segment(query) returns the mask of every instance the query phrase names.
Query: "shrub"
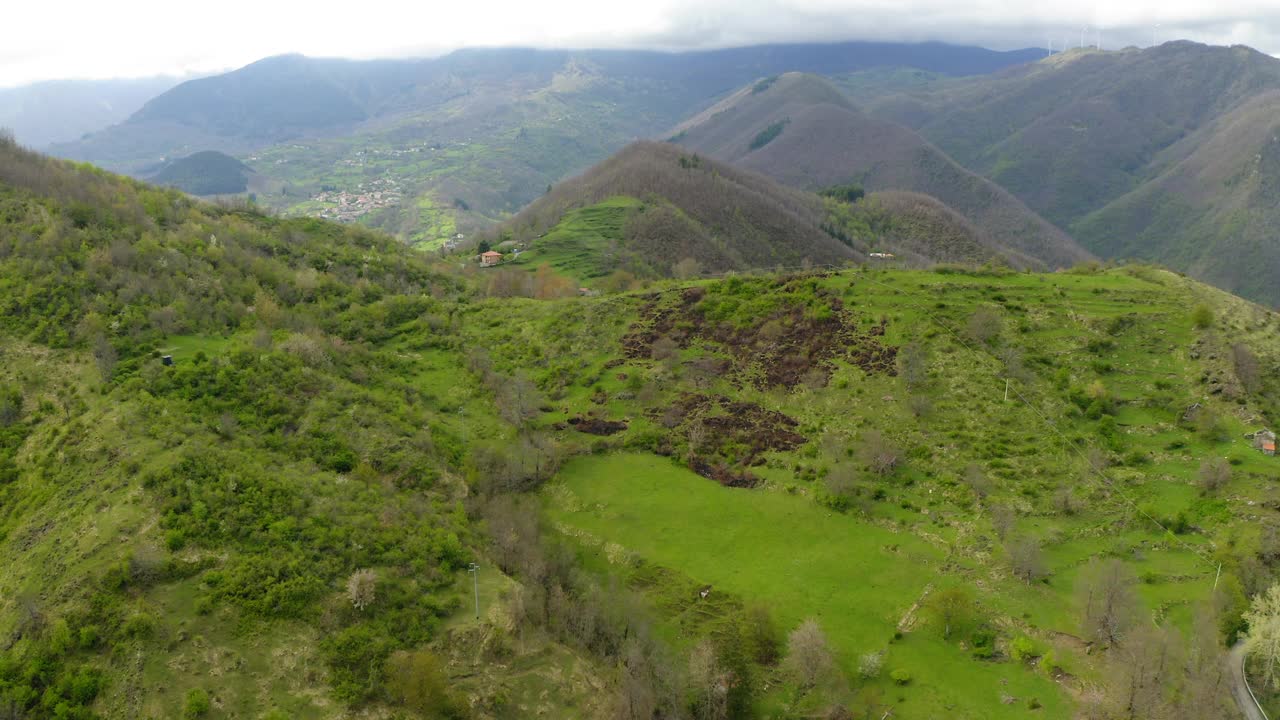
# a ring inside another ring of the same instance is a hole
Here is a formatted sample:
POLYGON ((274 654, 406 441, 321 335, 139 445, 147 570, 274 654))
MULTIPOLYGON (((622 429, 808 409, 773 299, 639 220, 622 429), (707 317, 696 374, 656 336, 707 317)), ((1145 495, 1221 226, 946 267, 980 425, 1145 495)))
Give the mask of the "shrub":
POLYGON ((874 679, 879 677, 883 668, 883 654, 879 652, 873 652, 862 655, 859 660, 858 669, 859 676, 864 679, 874 679))
POLYGON ((894 670, 889 674, 894 683, 900 686, 904 686, 910 683, 911 679, 911 675, 909 671, 903 668, 899 668, 894 670))
POLYGON ((1028 637, 1024 635, 1020 635, 1009 643, 1009 654, 1015 661, 1022 662, 1036 655, 1036 648, 1034 642, 1028 637))
POLYGON ((186 696, 183 714, 184 718, 192 719, 205 716, 211 709, 210 699, 208 694, 204 689, 197 688, 189 691, 186 696))
POLYGON ((1214 314, 1211 308, 1204 304, 1200 304, 1193 309, 1191 315, 1191 319, 1194 326, 1199 329, 1205 329, 1211 326, 1214 321, 1214 314))

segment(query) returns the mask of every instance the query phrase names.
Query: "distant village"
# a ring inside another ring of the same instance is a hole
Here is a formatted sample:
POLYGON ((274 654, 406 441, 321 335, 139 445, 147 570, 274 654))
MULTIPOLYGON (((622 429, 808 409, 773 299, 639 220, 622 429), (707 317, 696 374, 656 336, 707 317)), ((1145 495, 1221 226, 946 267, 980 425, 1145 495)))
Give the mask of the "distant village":
POLYGON ((316 212, 317 217, 344 222, 351 222, 373 211, 398 205, 404 196, 398 182, 390 178, 381 178, 358 184, 355 193, 344 190, 324 190, 312 196, 313 201, 330 204, 316 212))

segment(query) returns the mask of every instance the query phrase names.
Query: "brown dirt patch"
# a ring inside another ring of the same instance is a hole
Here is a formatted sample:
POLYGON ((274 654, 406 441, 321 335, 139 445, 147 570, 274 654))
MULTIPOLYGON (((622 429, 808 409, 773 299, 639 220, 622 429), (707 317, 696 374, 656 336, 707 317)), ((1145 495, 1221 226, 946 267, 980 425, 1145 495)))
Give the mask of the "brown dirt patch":
POLYGON ((738 402, 723 396, 710 396, 693 393, 684 393, 668 407, 651 413, 671 430, 659 450, 667 454, 683 453, 691 469, 703 476, 730 487, 755 487, 760 481, 749 469, 763 464, 768 451, 791 451, 808 441, 797 432, 798 422, 786 415, 748 402, 738 402))
POLYGON ((816 313, 797 300, 743 326, 708 320, 700 304, 707 294, 703 287, 685 289, 674 303, 659 296, 640 309, 640 318, 622 339, 624 354, 630 359, 655 359, 653 346, 660 341, 684 350, 696 343, 713 343, 721 347, 729 359, 724 370, 735 377, 740 386, 750 370, 759 368, 748 380, 760 388, 780 386, 792 388, 803 382, 821 386, 826 384, 837 360, 843 360, 857 366, 869 374, 896 374, 896 348, 882 344, 888 320, 866 327, 860 326, 854 313, 846 308, 842 300, 831 293, 819 292, 816 298, 829 312, 816 313))
POLYGON ((601 436, 609 436, 626 430, 628 426, 625 421, 610 421, 599 418, 577 416, 566 421, 577 430, 584 433, 601 436))

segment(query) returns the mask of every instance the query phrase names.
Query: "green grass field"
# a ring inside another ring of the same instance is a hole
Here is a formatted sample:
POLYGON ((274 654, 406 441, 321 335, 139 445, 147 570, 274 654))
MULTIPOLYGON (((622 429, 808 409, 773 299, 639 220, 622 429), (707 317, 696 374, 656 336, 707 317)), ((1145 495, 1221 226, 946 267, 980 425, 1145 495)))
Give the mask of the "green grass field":
POLYGON ((1038 698, 1047 717, 1066 717, 1069 706, 1053 681, 1017 664, 977 661, 930 629, 919 628, 895 642, 895 630, 927 588, 946 581, 943 551, 909 531, 888 528, 820 508, 805 499, 778 492, 755 492, 720 487, 663 458, 647 455, 625 454, 578 459, 563 469, 560 482, 547 490, 550 517, 602 553, 601 544, 615 544, 656 564, 675 569, 720 591, 766 603, 784 628, 791 629, 807 618, 816 618, 827 634, 845 671, 852 675, 861 654, 886 651, 886 669, 906 668, 914 678, 906 688, 895 688, 887 677, 877 682, 901 718, 1009 718, 1025 716, 1027 699, 1038 698), (1002 704, 1003 694, 1021 699, 1023 703, 1002 704))

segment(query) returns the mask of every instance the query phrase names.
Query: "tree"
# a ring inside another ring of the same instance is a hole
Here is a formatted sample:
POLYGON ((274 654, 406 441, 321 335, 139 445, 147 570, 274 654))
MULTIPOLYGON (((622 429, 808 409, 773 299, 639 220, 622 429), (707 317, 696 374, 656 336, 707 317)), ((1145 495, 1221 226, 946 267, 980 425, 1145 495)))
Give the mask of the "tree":
POLYGON ((525 430, 532 419, 536 418, 543 399, 535 384, 522 372, 517 372, 515 376, 501 382, 497 394, 499 412, 503 419, 520 430, 525 430))
POLYGON ((1249 626, 1249 631, 1246 637, 1246 652, 1260 663, 1264 679, 1268 687, 1276 690, 1280 685, 1280 675, 1277 671, 1277 665, 1280 665, 1280 584, 1274 584, 1263 593, 1255 596, 1248 611, 1243 615, 1249 626))
POLYGON ((687 256, 676 263, 672 267, 672 274, 675 278, 683 280, 691 279, 699 276, 702 272, 702 265, 695 259, 687 256))
POLYGON ((961 587, 949 587, 932 594, 926 604, 926 610, 932 617, 935 623, 942 628, 944 639, 948 639, 954 629, 962 629, 971 622, 975 613, 975 605, 971 594, 965 589, 961 587))
POLYGON ((1203 304, 1199 304, 1192 310, 1191 319, 1195 327, 1199 329, 1206 329, 1214 323, 1214 314, 1211 308, 1207 305, 1203 304))
POLYGON ((1231 478, 1231 467, 1227 460, 1220 458, 1214 458, 1202 462, 1199 470, 1198 479, 1200 487, 1206 494, 1212 494, 1227 484, 1231 478))
POLYGON ((781 633, 774 621, 768 607, 761 604, 754 604, 747 608, 741 624, 742 640, 752 660, 761 665, 772 665, 780 659, 783 640, 781 633))
POLYGON ((928 378, 928 352, 921 344, 913 341, 902 347, 897 356, 898 371, 909 389, 915 389, 925 384, 928 378))
POLYGON ((1242 343, 1236 343, 1232 345, 1231 351, 1235 374, 1241 385, 1247 393, 1257 393, 1261 388, 1261 371, 1259 359, 1248 346, 1242 343))
POLYGON ((0 386, 0 428, 7 427, 17 422, 21 417, 23 402, 23 395, 17 387, 8 387, 0 386))
POLYGON ((374 602, 377 580, 376 574, 372 570, 364 569, 355 572, 348 579, 346 586, 346 592, 349 600, 356 609, 361 611, 374 602))
POLYGON ((973 341, 985 344, 990 344, 1000 335, 1002 327, 1002 321, 996 310, 986 305, 977 309, 969 318, 966 323, 965 333, 973 341))
POLYGON ((621 661, 621 681, 619 685, 619 694, 614 714, 615 720, 652 720, 657 709, 657 700, 652 677, 652 670, 648 656, 633 637, 624 645, 621 661))
MULTIPOLYGON (((535 270, 533 282, 533 297, 540 299, 550 299, 570 297, 576 295, 577 291, 573 283, 567 278, 554 271, 549 264, 543 263, 535 270)), ((630 281, 634 281, 634 275, 628 280, 610 276, 607 280, 614 289, 609 291, 616 292, 627 289, 630 281)))
POLYGON ((1029 536, 1024 536, 1013 541, 1008 548, 1010 559, 1011 567, 1015 575, 1029 584, 1046 576, 1047 571, 1039 541, 1029 536))
POLYGON ((386 667, 387 687, 393 699, 403 706, 417 713, 430 718, 462 719, 468 716, 466 706, 449 691, 447 679, 439 661, 432 652, 425 650, 401 651, 390 656, 386 667))
POLYGON ((969 464, 966 468, 964 474, 964 482, 972 491, 977 499, 981 501, 987 497, 991 489, 991 484, 981 467, 976 464, 969 464))
POLYGON ((116 349, 105 337, 100 335, 95 340, 93 350, 95 361, 103 382, 109 382, 113 376, 118 357, 116 349))
POLYGON ((992 525, 997 537, 1003 541, 1014 527, 1016 523, 1016 512, 1010 506, 1002 504, 997 504, 992 506, 990 512, 992 525))
POLYGON ((1083 635, 1092 642, 1103 643, 1113 646, 1117 645, 1137 622, 1140 605, 1135 589, 1137 579, 1131 568, 1123 562, 1115 558, 1102 561, 1094 560, 1084 570, 1080 578, 1077 591, 1080 597, 1083 615, 1081 623, 1083 635))
POLYGON ((701 720, 724 720, 729 717, 729 691, 732 677, 722 666, 710 639, 704 638, 691 651, 689 661, 689 683, 692 694, 692 706, 695 716, 701 720))
POLYGON ((788 649, 785 665, 790 674, 802 688, 812 688, 828 678, 834 667, 834 660, 823 632, 815 619, 808 619, 789 634, 787 645, 788 649))
POLYGON ((856 474, 854 469, 849 463, 841 463, 833 466, 825 476, 824 481, 828 494, 833 497, 846 499, 852 496, 856 490, 856 474))
POLYGON ((884 655, 880 652, 871 652, 863 655, 859 658, 858 671, 859 676, 864 679, 875 679, 879 677, 883 669, 884 655))
POLYGON ((902 453, 898 447, 876 430, 870 430, 863 434, 858 447, 858 453, 860 458, 872 472, 883 477, 891 474, 900 465, 902 458, 902 453))

